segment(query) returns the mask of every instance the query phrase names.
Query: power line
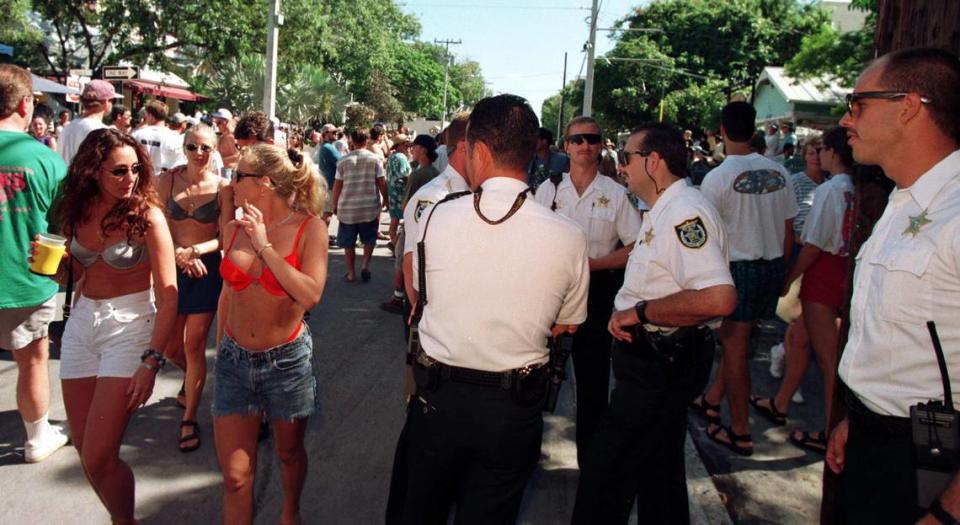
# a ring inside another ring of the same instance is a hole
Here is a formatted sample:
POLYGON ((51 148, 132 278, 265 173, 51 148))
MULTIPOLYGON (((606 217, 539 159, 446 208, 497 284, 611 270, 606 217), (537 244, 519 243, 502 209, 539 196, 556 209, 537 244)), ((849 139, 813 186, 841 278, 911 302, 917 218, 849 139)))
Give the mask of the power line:
POLYGON ((516 5, 480 4, 444 4, 422 3, 399 3, 400 7, 449 8, 455 8, 462 9, 466 8, 477 9, 501 9, 524 10, 555 10, 576 11, 591 10, 587 7, 544 6, 516 5))

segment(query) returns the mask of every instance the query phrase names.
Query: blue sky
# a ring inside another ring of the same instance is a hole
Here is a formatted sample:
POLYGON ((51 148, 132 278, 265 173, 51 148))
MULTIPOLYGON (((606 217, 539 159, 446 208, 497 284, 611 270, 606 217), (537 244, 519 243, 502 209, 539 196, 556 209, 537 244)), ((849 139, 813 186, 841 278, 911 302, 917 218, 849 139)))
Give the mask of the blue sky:
MULTIPOLYGON (((567 82, 579 74, 586 75, 582 49, 589 36, 589 19, 591 0, 399 0, 399 4, 405 12, 416 15, 422 25, 421 39, 428 42, 437 39, 460 39, 463 43, 449 48, 459 58, 469 58, 479 63, 493 93, 513 93, 527 98, 539 115, 543 100, 556 93, 561 87, 563 75, 563 53, 568 52, 567 82)), ((644 4, 646 0, 602 0, 598 28, 610 27, 637 5, 644 4)), ((597 31, 597 56, 613 48, 609 32, 597 31)))

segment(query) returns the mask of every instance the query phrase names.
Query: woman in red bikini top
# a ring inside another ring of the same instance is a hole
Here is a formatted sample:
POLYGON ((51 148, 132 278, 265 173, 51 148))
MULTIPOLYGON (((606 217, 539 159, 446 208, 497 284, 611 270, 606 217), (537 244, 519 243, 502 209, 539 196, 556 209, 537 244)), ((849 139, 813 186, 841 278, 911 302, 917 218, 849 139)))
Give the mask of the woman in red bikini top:
MULTIPOLYGON (((243 216, 227 225, 222 232, 225 252, 219 269, 224 282, 218 313, 218 337, 221 341, 215 370, 214 417, 215 439, 224 475, 224 523, 247 523, 251 522, 257 438, 262 413, 272 422, 278 449, 298 459, 282 465, 288 502, 298 502, 306 471, 306 453, 302 443, 308 415, 315 413, 317 384, 313 366, 312 337, 302 317, 319 302, 327 276, 327 225, 319 218, 325 193, 314 165, 297 152, 262 143, 243 150, 232 184, 235 205, 242 210, 243 216)), ((283 507, 282 523, 298 522, 298 509, 292 503, 283 507)))

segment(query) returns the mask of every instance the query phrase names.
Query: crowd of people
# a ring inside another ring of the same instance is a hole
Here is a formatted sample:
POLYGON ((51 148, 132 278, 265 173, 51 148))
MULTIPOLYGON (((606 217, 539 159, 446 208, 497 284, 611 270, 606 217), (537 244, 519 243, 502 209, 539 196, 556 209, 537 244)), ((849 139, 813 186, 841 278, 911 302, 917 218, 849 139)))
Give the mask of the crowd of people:
POLYGON ((409 339, 406 372, 407 414, 396 445, 385 522, 415 524, 470 523, 514 523, 540 453, 544 411, 571 358, 576 390, 576 448, 580 475, 572 518, 573 523, 626 523, 634 507, 644 523, 688 523, 684 452, 689 407, 706 418, 708 438, 736 455, 753 455, 749 410, 782 427, 813 355, 823 373, 824 427, 791 432, 792 443, 825 456, 827 468, 840 475, 835 510, 845 523, 953 523, 960 514, 960 481, 949 481, 918 485, 910 416, 917 404, 941 398, 939 369, 927 337, 927 321, 936 321, 948 370, 957 372, 960 238, 960 59, 942 50, 913 48, 878 58, 861 73, 839 125, 798 139, 791 123, 757 132, 756 111, 747 102, 731 101, 721 110, 719 131, 700 138, 664 123, 646 123, 619 137, 606 137, 595 119, 577 116, 564 126, 561 149, 524 99, 510 94, 483 99, 435 136, 377 125, 360 129, 282 130, 262 112, 214 111, 208 125, 149 101, 141 124, 131 128, 129 109, 115 106, 113 85, 94 80, 83 89, 81 118, 51 126, 35 112, 28 72, 0 64, 0 163, 5 193, 0 231, 5 274, 0 299, 0 347, 12 351, 18 366, 17 404, 26 429, 25 460, 39 462, 68 443, 64 430, 49 422, 48 336, 60 285, 67 285, 66 326, 60 341, 60 374, 71 439, 85 476, 115 523, 135 523, 134 476, 118 453, 130 417, 151 398, 156 374, 170 360, 184 372, 177 448, 187 454, 202 447, 198 408, 207 377, 205 346, 211 327, 217 343, 212 409, 214 441, 223 477, 224 523, 251 523, 258 438, 271 426, 284 484, 280 523, 300 523, 300 498, 309 467, 303 436, 320 400, 308 316, 324 292, 330 247, 344 250, 347 282, 369 282, 372 251, 380 239, 394 252, 393 293, 381 308, 402 315, 409 339), (752 330, 778 313, 789 323, 783 347, 782 384, 770 397, 752 391, 749 370, 752 330), (879 166, 897 187, 863 248, 853 245, 857 189, 866 166, 879 166), (41 257, 37 234, 60 234, 67 248, 55 274, 41 275, 27 267, 41 257), (379 232, 382 211, 390 218, 386 234, 379 232), (730 423, 723 423, 720 405, 726 399, 730 423), (839 322, 850 318, 846 339, 839 322), (336 215, 336 236, 327 235, 336 215))

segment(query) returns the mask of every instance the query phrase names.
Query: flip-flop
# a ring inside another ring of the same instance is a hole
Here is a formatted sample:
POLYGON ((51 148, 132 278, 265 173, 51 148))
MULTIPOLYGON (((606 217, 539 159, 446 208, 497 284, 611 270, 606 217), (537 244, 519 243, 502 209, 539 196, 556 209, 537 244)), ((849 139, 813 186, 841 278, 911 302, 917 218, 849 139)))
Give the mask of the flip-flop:
POLYGON ((690 408, 696 411, 697 413, 705 418, 708 424, 715 425, 721 424, 720 413, 721 408, 719 404, 715 405, 706 401, 705 394, 702 394, 689 403, 690 408), (711 411, 717 414, 717 415, 710 414, 711 411))
POLYGON ((813 433, 799 430, 791 433, 789 437, 790 442, 799 447, 808 450, 822 454, 826 454, 827 445, 827 441, 823 430, 813 433), (819 433, 819 437, 814 435, 819 433))
POLYGON ((786 413, 780 412, 776 407, 773 398, 764 398, 751 395, 749 402, 759 414, 776 426, 784 426, 787 421, 787 417, 786 413), (759 403, 766 401, 770 405, 768 406, 762 405, 759 403))
POLYGON ((715 425, 711 428, 708 428, 706 433, 711 440, 720 445, 741 456, 751 456, 753 453, 753 447, 740 446, 735 443, 739 442, 748 442, 753 445, 751 434, 745 434, 741 435, 735 434, 729 426, 715 425), (727 440, 721 440, 718 436, 722 430, 727 440))
POLYGON ((197 450, 201 444, 198 423, 193 420, 183 420, 180 425, 180 430, 184 427, 192 427, 192 432, 185 436, 179 437, 179 449, 181 453, 188 453, 197 450), (195 444, 187 446, 183 446, 184 443, 195 440, 195 444))

